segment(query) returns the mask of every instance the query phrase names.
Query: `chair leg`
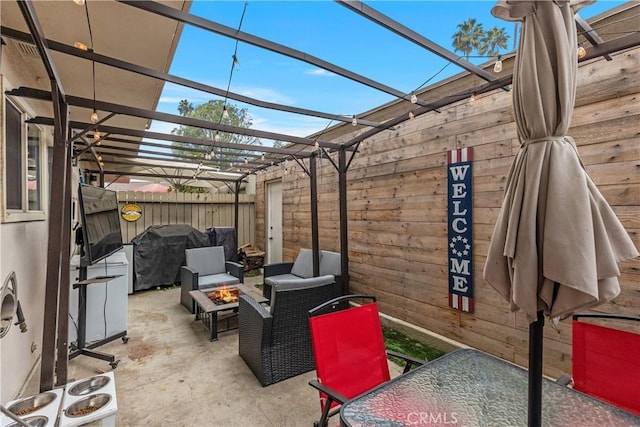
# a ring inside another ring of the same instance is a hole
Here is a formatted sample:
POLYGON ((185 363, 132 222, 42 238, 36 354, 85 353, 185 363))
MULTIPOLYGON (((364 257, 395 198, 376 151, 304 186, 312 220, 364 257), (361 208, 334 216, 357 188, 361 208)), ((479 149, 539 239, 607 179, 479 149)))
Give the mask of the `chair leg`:
POLYGON ((333 401, 334 400, 329 397, 325 403, 320 421, 316 422, 314 422, 314 427, 326 427, 328 426, 328 422, 329 414, 333 401))

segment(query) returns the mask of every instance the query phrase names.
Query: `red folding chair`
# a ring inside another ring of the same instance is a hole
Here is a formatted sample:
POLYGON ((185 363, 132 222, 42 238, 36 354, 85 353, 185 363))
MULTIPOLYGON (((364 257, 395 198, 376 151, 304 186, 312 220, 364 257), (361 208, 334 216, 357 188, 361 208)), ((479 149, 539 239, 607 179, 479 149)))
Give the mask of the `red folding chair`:
POLYGON ((572 325, 573 329, 572 370, 574 389, 585 393, 640 416, 640 394, 638 390, 640 383, 640 333, 606 327, 591 323, 578 321, 579 318, 587 318, 629 320, 640 322, 640 317, 633 316, 598 314, 574 314, 572 325))
POLYGON ((374 296, 364 295, 347 295, 329 301, 309 311, 310 330, 314 355, 317 379, 308 383, 319 391, 322 414, 320 421, 314 422, 314 426, 326 426, 329 418, 339 412, 338 406, 355 397, 390 379, 387 358, 388 354, 402 359, 406 362, 404 373, 408 372, 413 366, 424 364, 425 361, 391 351, 386 351, 376 300, 374 296), (347 308, 350 300, 369 300, 369 303, 347 308))

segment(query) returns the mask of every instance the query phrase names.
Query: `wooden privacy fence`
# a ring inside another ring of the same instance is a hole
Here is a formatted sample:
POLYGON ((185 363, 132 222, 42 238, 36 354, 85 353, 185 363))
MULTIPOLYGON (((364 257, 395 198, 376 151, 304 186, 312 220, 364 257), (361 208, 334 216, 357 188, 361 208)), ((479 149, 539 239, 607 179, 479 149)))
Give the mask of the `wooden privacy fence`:
MULTIPOLYGON (((121 217, 121 224, 123 241, 129 242, 148 227, 154 225, 187 224, 204 233, 207 228, 215 226, 234 226, 235 194, 197 194, 172 192, 166 193, 148 192, 118 191, 118 200, 120 211, 126 204, 135 204, 141 209, 141 217, 135 221, 127 221, 121 217)), ((238 245, 240 246, 246 243, 255 243, 255 212, 254 195, 241 194, 239 198, 238 229, 238 245)))

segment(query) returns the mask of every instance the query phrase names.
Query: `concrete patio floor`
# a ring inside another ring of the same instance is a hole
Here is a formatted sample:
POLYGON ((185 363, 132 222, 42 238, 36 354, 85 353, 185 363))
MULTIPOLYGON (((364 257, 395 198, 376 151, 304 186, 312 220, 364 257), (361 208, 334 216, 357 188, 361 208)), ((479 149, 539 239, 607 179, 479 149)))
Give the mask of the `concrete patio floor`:
MULTIPOLYGON (((220 333, 218 341, 210 342, 207 329, 179 303, 179 287, 138 292, 128 296, 128 344, 118 339, 95 349, 116 355, 120 361, 115 372, 118 410, 116 420, 116 426, 301 426, 310 425, 320 417, 319 395, 308 385, 308 381, 315 378, 314 371, 265 387, 261 385, 238 354, 238 330, 220 333)), ((107 362, 80 355, 69 362, 68 374, 69 382, 111 370, 107 362)), ((262 283, 262 276, 245 280, 246 284, 262 283)), ((390 364, 393 377, 401 371, 396 365, 390 364)), ((38 385, 29 385, 30 395, 38 392, 38 385)), ((335 416, 329 425, 339 425, 339 420, 335 416)))

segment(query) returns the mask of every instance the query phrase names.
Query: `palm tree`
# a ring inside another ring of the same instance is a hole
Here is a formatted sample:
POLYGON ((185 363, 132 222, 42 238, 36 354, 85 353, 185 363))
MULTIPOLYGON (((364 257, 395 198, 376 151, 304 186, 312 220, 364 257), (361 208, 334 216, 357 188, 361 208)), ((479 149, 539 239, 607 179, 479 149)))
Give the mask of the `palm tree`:
POLYGON ((484 34, 482 23, 477 23, 476 18, 471 18, 457 25, 458 30, 452 37, 453 40, 452 44, 455 50, 463 53, 467 60, 474 49, 479 49, 481 44, 481 40, 484 34))
POLYGON ((507 49, 507 43, 509 39, 509 35, 506 33, 506 29, 504 28, 493 27, 482 35, 479 51, 480 55, 487 55, 491 57, 496 56, 500 53, 500 49, 507 49))
POLYGON ((188 116, 188 114, 194 110, 193 104, 188 101, 187 99, 184 99, 179 102, 178 111, 181 116, 188 116))

